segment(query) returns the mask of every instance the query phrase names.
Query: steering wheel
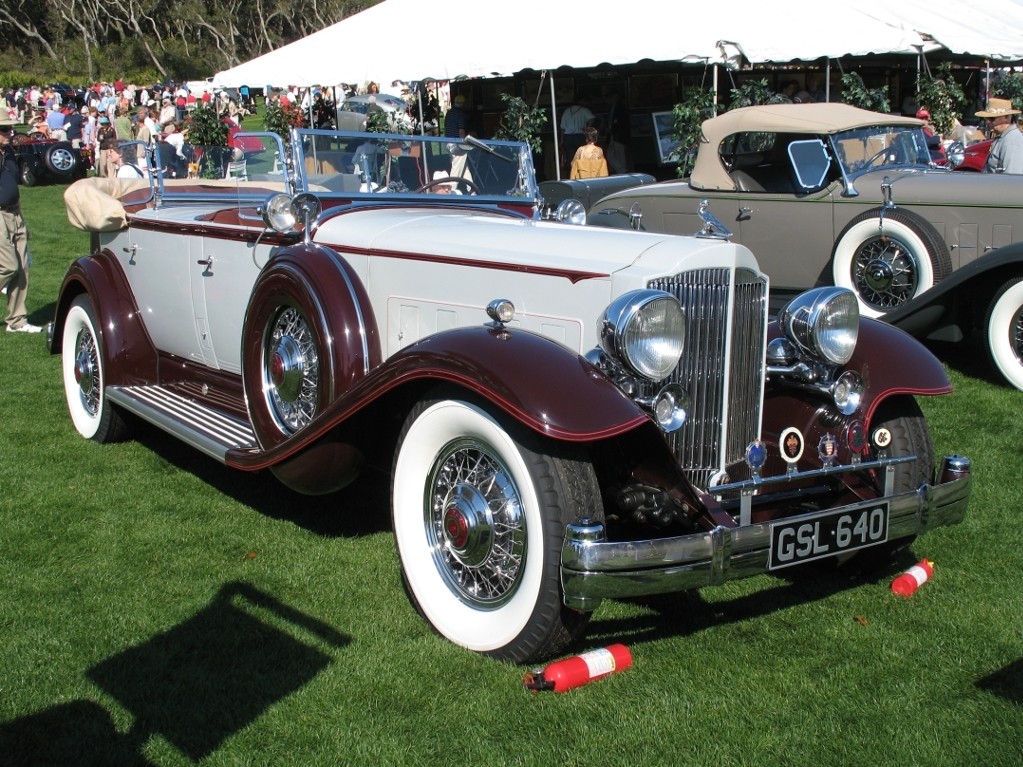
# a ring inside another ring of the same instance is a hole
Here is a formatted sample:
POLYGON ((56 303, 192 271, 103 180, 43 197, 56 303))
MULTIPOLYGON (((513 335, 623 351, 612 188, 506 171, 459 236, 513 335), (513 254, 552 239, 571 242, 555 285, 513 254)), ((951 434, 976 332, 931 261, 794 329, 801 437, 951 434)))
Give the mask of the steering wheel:
POLYGON ((480 194, 480 189, 474 182, 467 178, 461 177, 447 176, 434 179, 424 184, 415 191, 418 193, 423 193, 443 184, 447 184, 452 183, 464 186, 468 193, 477 195, 480 194))
POLYGON ((877 160, 884 158, 880 165, 888 164, 888 155, 893 155, 897 152, 894 147, 889 146, 878 152, 863 163, 862 167, 866 168, 873 167, 877 160))

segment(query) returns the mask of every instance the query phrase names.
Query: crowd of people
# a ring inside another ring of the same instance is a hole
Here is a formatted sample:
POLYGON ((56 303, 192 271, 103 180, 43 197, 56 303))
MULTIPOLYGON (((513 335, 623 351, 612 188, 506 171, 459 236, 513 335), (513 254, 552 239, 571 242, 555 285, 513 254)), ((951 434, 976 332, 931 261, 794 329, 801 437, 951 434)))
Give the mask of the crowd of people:
POLYGON ((142 86, 118 80, 114 82, 100 82, 80 90, 34 87, 8 88, 4 95, 8 113, 16 124, 25 125, 29 133, 71 142, 74 147, 91 149, 98 176, 115 176, 116 169, 108 157, 109 142, 169 140, 183 164, 185 159, 181 151, 188 118, 198 105, 212 106, 238 126, 244 115, 254 110, 246 88, 237 100, 226 92, 204 87, 200 93, 182 83, 142 86))

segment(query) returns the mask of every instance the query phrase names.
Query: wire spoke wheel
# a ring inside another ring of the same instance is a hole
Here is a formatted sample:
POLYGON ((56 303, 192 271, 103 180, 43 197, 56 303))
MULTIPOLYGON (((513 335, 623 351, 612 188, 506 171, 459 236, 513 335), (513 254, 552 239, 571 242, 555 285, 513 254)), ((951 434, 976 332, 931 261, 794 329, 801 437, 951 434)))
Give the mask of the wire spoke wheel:
POLYGON ((508 470, 488 447, 470 439, 451 444, 440 455, 430 479, 433 495, 427 518, 427 537, 434 552, 436 566, 450 589, 462 599, 483 608, 501 605, 515 590, 526 553, 526 531, 520 496, 508 470))
POLYGON ((864 243, 854 259, 852 266, 852 280, 861 299, 872 308, 884 312, 902 305, 917 293, 920 283, 920 276, 916 261, 904 243, 895 238, 878 237, 864 243))
POLYGON ((319 363, 315 337, 307 321, 300 311, 294 307, 283 307, 272 319, 268 326, 264 348, 264 390, 267 403, 275 421, 285 433, 294 433, 306 426, 315 416, 317 408, 319 377, 319 363))

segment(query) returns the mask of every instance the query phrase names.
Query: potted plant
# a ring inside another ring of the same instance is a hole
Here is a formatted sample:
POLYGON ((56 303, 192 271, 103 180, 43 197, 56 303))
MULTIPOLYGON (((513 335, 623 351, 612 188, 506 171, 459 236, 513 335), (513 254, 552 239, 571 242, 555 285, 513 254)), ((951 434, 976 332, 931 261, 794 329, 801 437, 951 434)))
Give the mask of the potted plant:
POLYGON ((204 178, 223 178, 226 164, 230 158, 231 153, 228 148, 229 126, 222 120, 215 107, 199 104, 194 110, 186 123, 188 142, 193 146, 193 151, 200 155, 196 160, 200 165, 200 176, 204 178))

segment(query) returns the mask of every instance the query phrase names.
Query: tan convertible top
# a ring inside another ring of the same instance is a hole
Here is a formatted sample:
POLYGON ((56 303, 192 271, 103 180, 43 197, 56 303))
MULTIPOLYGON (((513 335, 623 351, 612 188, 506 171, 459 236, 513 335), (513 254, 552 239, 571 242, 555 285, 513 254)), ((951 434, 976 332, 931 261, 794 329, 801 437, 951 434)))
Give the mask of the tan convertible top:
POLYGON ((724 139, 736 133, 757 132, 820 135, 827 135, 850 129, 880 125, 922 126, 924 122, 915 118, 869 111, 839 103, 812 103, 808 104, 772 104, 735 109, 705 121, 702 125, 703 133, 690 183, 692 187, 699 189, 734 191, 735 187, 719 157, 718 148, 724 139))

